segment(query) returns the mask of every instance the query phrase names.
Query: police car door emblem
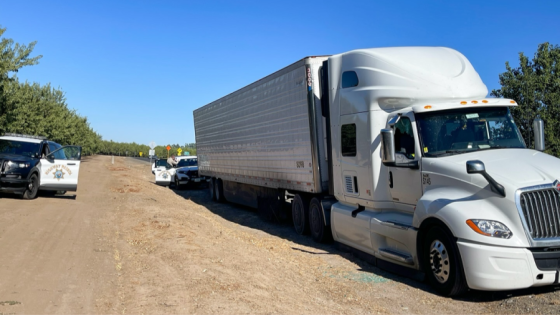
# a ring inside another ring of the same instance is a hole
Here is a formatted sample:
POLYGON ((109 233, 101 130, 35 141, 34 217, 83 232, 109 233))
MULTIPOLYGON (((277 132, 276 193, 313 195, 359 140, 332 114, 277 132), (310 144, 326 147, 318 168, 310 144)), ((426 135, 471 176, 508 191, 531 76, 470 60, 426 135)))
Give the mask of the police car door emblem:
POLYGON ((53 178, 58 180, 59 181, 61 180, 59 179, 64 179, 64 177, 65 173, 61 170, 63 169, 56 169, 54 173, 53 172, 54 176, 53 178))

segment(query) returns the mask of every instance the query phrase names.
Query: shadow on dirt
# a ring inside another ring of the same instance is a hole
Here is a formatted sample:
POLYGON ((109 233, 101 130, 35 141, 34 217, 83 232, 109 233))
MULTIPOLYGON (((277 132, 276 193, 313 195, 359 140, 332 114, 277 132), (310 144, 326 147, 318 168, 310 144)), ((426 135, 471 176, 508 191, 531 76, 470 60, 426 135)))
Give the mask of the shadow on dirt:
MULTIPOLYGON (((39 191, 36 199, 49 198, 60 199, 75 200, 77 196, 75 195, 52 193, 45 191, 39 191)), ((25 201, 28 201, 23 199, 21 194, 0 193, 0 199, 13 199, 25 201)))
MULTIPOLYGON (((369 274, 377 278, 381 277, 392 281, 399 282, 435 295, 438 295, 424 279, 423 273, 380 260, 368 254, 353 249, 345 245, 335 242, 324 244, 313 241, 311 237, 306 235, 298 235, 294 230, 291 219, 291 205, 287 203, 283 206, 287 219, 281 222, 272 222, 263 220, 256 209, 251 208, 227 202, 221 203, 211 200, 207 187, 188 187, 179 189, 171 187, 172 191, 183 198, 188 199, 206 208, 210 211, 226 220, 279 237, 300 245, 314 248, 324 252, 311 251, 293 246, 292 249, 312 255, 339 255, 360 267, 355 271, 369 274)), ((510 291, 488 292, 472 290, 460 297, 453 297, 454 300, 466 302, 494 302, 519 297, 552 292, 560 289, 560 287, 549 286, 544 287, 510 291)), ((350 279, 365 282, 379 282, 377 281, 369 281, 367 277, 365 280, 359 279, 350 279)))

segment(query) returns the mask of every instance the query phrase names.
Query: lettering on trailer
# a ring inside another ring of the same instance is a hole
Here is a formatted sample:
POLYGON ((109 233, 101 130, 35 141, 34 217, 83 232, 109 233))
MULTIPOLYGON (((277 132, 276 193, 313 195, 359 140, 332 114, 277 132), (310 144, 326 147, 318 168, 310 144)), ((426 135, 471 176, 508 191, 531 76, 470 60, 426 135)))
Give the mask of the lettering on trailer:
POLYGON ((296 161, 296 167, 299 168, 304 168, 305 166, 304 161, 296 161))
POLYGON ((72 175, 72 171, 65 165, 63 165, 58 164, 50 167, 45 171, 45 175, 49 175, 50 172, 53 172, 54 177, 53 178, 58 180, 59 181, 61 180, 59 179, 64 179, 64 175, 69 174, 67 175, 72 175), (68 173, 64 173, 63 170, 67 172, 68 173))

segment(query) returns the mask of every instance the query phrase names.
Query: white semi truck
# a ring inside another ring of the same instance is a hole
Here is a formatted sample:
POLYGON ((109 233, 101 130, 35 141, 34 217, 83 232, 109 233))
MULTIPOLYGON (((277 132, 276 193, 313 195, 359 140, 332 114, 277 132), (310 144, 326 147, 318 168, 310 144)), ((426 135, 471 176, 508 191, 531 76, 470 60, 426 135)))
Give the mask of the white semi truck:
POLYGON ((469 61, 460 52, 444 47, 400 47, 357 50, 330 56, 307 57, 241 89, 194 111, 195 130, 200 174, 212 177, 210 188, 212 198, 258 207, 274 205, 288 197, 292 205, 292 216, 295 229, 300 235, 310 231, 314 240, 323 241, 330 238, 385 261, 425 273, 433 286, 443 295, 457 295, 469 288, 481 290, 504 290, 558 284, 560 263, 560 160, 542 152, 544 145, 542 120, 535 123, 537 150, 527 148, 508 109, 517 105, 514 100, 486 98, 488 91, 469 61))

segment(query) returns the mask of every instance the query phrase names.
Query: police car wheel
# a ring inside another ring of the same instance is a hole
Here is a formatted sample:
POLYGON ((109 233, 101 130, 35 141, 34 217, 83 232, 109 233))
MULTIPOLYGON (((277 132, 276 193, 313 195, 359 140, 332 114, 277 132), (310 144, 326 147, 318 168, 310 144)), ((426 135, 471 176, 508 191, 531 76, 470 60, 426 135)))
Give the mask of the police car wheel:
POLYGON ((32 199, 36 199, 39 188, 39 182, 38 178, 36 174, 33 174, 30 178, 30 180, 23 195, 23 199, 31 200, 32 199))

